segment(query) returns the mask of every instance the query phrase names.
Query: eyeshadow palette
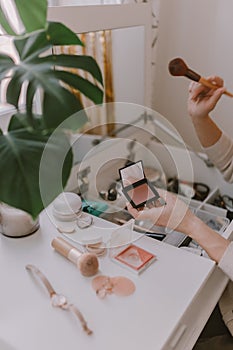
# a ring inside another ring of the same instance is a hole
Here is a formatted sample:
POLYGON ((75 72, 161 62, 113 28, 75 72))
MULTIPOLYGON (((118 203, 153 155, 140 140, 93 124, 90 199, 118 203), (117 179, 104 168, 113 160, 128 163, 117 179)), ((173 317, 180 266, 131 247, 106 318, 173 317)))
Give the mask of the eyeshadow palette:
POLYGON ((130 164, 123 168, 119 169, 119 172, 122 184, 122 191, 126 198, 134 208, 139 209, 144 207, 151 203, 151 204, 155 204, 156 201, 161 198, 159 194, 155 188, 147 179, 144 172, 143 167, 142 161, 138 161, 138 162, 130 164))
POLYGON ((142 248, 132 244, 112 258, 113 261, 130 270, 138 274, 145 270, 150 264, 156 260, 156 256, 150 252, 142 248))

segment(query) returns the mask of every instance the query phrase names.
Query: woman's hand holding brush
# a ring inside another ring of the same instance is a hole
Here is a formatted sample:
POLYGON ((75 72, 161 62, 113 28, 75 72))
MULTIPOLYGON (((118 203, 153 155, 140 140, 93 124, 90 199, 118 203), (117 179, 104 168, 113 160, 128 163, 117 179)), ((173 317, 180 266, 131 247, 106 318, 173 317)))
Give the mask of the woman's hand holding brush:
POLYGON ((225 90, 223 86, 223 81, 220 77, 212 76, 207 79, 212 84, 214 84, 219 87, 216 89, 209 88, 199 83, 191 82, 189 86, 188 107, 188 113, 192 118, 197 119, 202 119, 208 117, 210 113, 215 107, 225 90))
MULTIPOLYGON (((180 58, 175 58, 169 62, 168 68, 171 75, 176 76, 184 76, 207 87, 207 88, 217 90, 221 85, 219 86, 214 80, 208 79, 205 78, 188 67, 186 63, 180 58)), ((233 94, 229 92, 225 89, 223 93, 230 97, 233 97, 233 94)))
POLYGON ((168 64, 169 72, 174 76, 184 76, 192 80, 189 86, 188 109, 188 113, 192 119, 193 124, 199 139, 203 147, 209 147, 215 144, 220 138, 222 134, 221 130, 210 117, 210 113, 215 107, 220 98, 224 94, 233 97, 233 94, 227 91, 221 78, 216 76, 212 76, 208 78, 203 78, 197 73, 190 69, 181 58, 175 58, 168 64))

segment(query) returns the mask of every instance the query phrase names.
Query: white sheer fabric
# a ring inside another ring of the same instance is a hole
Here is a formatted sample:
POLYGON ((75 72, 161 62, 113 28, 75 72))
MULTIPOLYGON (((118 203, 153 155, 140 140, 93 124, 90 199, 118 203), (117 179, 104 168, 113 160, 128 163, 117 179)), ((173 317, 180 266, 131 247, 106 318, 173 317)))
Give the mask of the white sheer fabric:
POLYGON ((68 0, 70 1, 64 0, 51 0, 47 3, 52 6, 71 5, 87 5, 110 4, 121 4, 122 2, 122 0, 68 0))
POLYGON ((73 5, 96 5, 101 4, 99 5, 110 4, 118 4, 137 3, 150 2, 155 3, 159 3, 159 0, 49 0, 48 2, 50 6, 73 5))

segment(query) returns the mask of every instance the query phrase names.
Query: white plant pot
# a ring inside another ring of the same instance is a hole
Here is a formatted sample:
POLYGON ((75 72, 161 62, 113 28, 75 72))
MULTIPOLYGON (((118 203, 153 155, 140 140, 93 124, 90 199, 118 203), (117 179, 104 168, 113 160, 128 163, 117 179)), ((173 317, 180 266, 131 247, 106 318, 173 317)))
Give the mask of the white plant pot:
POLYGON ((26 212, 16 208, 7 205, 3 203, 0 203, 0 233, 6 236, 11 237, 17 238, 24 237, 30 235, 38 230, 39 226, 39 219, 33 220, 31 216, 26 212))

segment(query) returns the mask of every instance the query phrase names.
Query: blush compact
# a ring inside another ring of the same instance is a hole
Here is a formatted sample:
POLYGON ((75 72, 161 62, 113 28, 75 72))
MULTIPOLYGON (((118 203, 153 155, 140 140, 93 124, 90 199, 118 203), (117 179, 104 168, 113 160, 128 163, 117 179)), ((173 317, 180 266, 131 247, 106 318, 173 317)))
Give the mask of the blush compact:
POLYGON ((146 206, 155 205, 158 200, 160 205, 164 205, 165 201, 161 198, 158 192, 155 188, 152 183, 151 184, 145 176, 142 160, 134 163, 131 163, 124 167, 119 169, 119 172, 122 184, 122 191, 126 198, 135 209, 140 209, 146 206))

